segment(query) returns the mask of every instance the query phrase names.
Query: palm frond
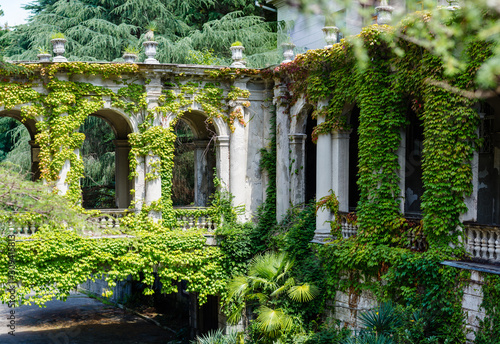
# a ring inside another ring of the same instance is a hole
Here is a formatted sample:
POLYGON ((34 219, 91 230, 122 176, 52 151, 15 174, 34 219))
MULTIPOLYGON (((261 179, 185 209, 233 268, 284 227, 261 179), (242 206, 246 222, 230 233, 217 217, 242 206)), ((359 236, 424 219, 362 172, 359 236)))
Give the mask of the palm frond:
POLYGON ((306 302, 310 301, 316 297, 319 293, 319 290, 315 285, 306 283, 305 284, 296 286, 293 286, 289 289, 288 294, 292 300, 300 302, 306 302))

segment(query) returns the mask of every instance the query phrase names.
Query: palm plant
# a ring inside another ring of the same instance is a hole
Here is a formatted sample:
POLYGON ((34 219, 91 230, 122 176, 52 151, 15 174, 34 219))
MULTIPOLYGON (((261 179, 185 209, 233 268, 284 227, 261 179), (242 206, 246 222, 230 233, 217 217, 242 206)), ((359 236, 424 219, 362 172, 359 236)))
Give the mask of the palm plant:
POLYGON ((396 329, 402 325, 401 317, 395 309, 394 305, 390 302, 386 302, 379 305, 379 306, 369 311, 360 314, 359 317, 360 322, 365 328, 365 332, 373 333, 376 335, 387 335, 391 334, 396 331, 396 329))
POLYGON ((257 316, 254 321, 259 331, 265 336, 271 339, 278 338, 286 332, 291 330, 295 324, 295 319, 293 315, 289 314, 280 301, 287 298, 297 302, 307 302, 313 299, 318 293, 318 287, 308 283, 298 284, 291 274, 294 263, 285 253, 268 252, 257 256, 252 260, 247 275, 233 277, 228 286, 230 298, 235 301, 237 306, 227 319, 231 323, 237 323, 241 318, 247 304, 252 305, 257 316))
POLYGON ((223 333, 222 329, 218 329, 214 331, 209 331, 206 335, 197 336, 195 340, 190 343, 194 344, 236 344, 238 337, 238 332, 230 332, 227 334, 223 333))

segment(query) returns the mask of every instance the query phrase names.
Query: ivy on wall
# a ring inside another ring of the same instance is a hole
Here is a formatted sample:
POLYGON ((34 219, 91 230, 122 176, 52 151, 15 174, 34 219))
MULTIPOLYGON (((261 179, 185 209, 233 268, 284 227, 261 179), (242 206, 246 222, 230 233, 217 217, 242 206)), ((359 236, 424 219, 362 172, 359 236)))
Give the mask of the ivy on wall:
MULTIPOLYGON (((248 91, 233 86, 225 94, 218 83, 205 83, 179 82, 171 89, 166 89, 160 97, 158 106, 149 109, 145 85, 137 83, 134 74, 138 72, 137 64, 92 64, 73 62, 44 66, 33 64, 25 66, 30 73, 25 77, 7 75, 0 84, 0 103, 7 111, 19 105, 23 120, 32 119, 37 122, 36 142, 40 145, 40 158, 41 178, 50 183, 57 181, 63 165, 69 162, 70 168, 65 180, 69 190, 65 196, 77 210, 81 196, 79 179, 83 177, 83 163, 76 152, 86 137, 76 131, 89 115, 103 108, 106 99, 110 100, 113 107, 120 108, 130 116, 144 116, 138 132, 129 134, 131 177, 135 176, 138 159, 156 157, 150 165, 146 181, 161 177, 162 199, 142 208, 141 212, 127 215, 121 223, 132 238, 92 239, 67 230, 55 223, 48 224, 28 241, 18 242, 16 256, 18 261, 16 278, 23 286, 16 291, 19 298, 24 298, 31 287, 36 295, 28 300, 42 305, 54 296, 65 298, 71 289, 92 275, 104 275, 111 286, 130 275, 147 285, 152 286, 155 276, 159 277, 164 286, 163 292, 170 293, 176 288, 172 281, 185 280, 189 282, 188 290, 198 293, 200 304, 204 303, 208 295, 217 295, 222 291, 229 272, 223 270, 223 254, 219 248, 206 246, 202 231, 194 230, 186 232, 175 230, 177 217, 207 215, 219 224, 223 212, 227 223, 232 221, 234 212, 223 198, 221 190, 214 198, 214 207, 193 211, 173 209, 171 197, 173 159, 175 135, 171 128, 155 125, 155 117, 173 113, 176 119, 191 108, 193 102, 199 103, 209 119, 220 118, 231 127, 237 121, 244 125, 242 112, 230 110, 235 107, 231 102, 237 101, 236 107, 250 105, 246 100, 250 95, 248 91), (71 75, 84 75, 113 80, 120 87, 116 93, 108 88, 77 81, 66 81, 71 75), (163 220, 157 223, 147 215, 151 211, 162 212, 163 220)), ((27 223, 38 217, 12 214, 12 219, 22 224, 27 223)), ((7 240, 1 239, 0 250, 6 252, 7 240)), ((7 273, 5 269, 0 274, 1 282, 6 282, 7 273)), ((2 291, 1 298, 9 297, 2 291)), ((8 259, 4 254, 1 259, 8 259)))
MULTIPOLYGON (((461 304, 463 287, 469 277, 467 273, 439 265, 442 260, 463 257, 464 251, 459 239, 460 215, 467 211, 464 200, 472 191, 472 177, 471 162, 474 151, 480 144, 476 131, 480 118, 473 108, 476 71, 490 53, 488 44, 471 43, 463 53, 468 66, 465 72, 454 76, 444 75, 442 62, 420 46, 400 38, 412 24, 428 14, 422 13, 394 28, 376 25, 364 28, 358 36, 359 42, 344 38, 330 49, 309 51, 296 57, 294 61, 277 67, 273 73, 288 89, 282 96, 290 108, 302 97, 316 108, 312 116, 322 116, 326 120, 313 131, 315 135, 350 130, 348 110, 354 103, 360 108, 358 178, 360 200, 357 206, 358 235, 342 241, 338 219, 332 225, 333 241, 318 248, 318 256, 326 273, 327 297, 333 300, 337 291, 342 291, 356 299, 365 290, 373 292, 378 300, 394 300, 411 312, 416 311, 436 315, 435 328, 446 328, 446 337, 463 343, 465 332, 461 304), (401 132, 408 124, 406 111, 410 106, 422 121, 424 130, 422 220, 421 224, 412 224, 404 219, 400 209, 401 197, 399 183, 402 172, 398 160, 398 150, 401 146, 401 132), (429 249, 426 253, 409 250, 407 236, 411 229, 421 238, 425 235, 429 249), (356 44, 362 44, 366 55, 361 62, 355 58, 356 44)), ((332 212, 338 213, 338 204, 332 203, 332 212)), ((334 199, 329 196, 319 206, 334 199)))

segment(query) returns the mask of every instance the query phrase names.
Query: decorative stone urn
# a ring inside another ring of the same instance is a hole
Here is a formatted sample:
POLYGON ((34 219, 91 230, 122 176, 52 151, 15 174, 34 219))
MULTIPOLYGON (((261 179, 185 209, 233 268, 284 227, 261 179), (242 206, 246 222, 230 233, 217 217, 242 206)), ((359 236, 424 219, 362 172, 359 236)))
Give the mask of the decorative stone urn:
POLYGON ((325 40, 327 44, 325 47, 326 49, 331 48, 338 42, 338 36, 339 28, 334 26, 326 26, 322 28, 323 33, 324 31, 325 40))
POLYGON ((135 63, 138 57, 137 54, 131 53, 124 53, 123 56, 124 62, 127 63, 135 63))
POLYGON ((245 65, 245 61, 243 61, 243 51, 245 50, 244 46, 238 45, 236 46, 231 46, 230 48, 232 55, 233 62, 230 66, 230 67, 237 68, 242 68, 246 67, 245 65))
POLYGON ((459 1, 457 0, 448 0, 449 7, 448 5, 447 9, 453 11, 460 9, 459 1))
POLYGON ((50 62, 50 60, 52 56, 51 54, 45 53, 40 53, 42 54, 38 54, 37 57, 39 60, 39 62, 50 62))
POLYGON ((145 48, 145 54, 147 57, 145 61, 143 61, 147 64, 159 64, 159 60, 155 59, 156 52, 156 48, 158 44, 158 42, 154 41, 146 41, 142 43, 145 48))
POLYGON ((293 50, 295 47, 296 46, 292 43, 282 43, 281 45, 283 49, 283 53, 284 59, 282 62, 283 63, 287 63, 292 61, 294 56, 294 54, 293 50))
POLYGON ((388 5, 388 0, 381 0, 381 5, 375 8, 377 13, 377 24, 382 25, 390 23, 392 17, 392 13, 394 9, 394 7, 388 5))
POLYGON ((56 38, 51 40, 51 42, 53 45, 53 50, 56 55, 53 59, 53 62, 67 62, 67 59, 63 56, 62 56, 65 52, 65 44, 67 40, 63 38, 56 38))

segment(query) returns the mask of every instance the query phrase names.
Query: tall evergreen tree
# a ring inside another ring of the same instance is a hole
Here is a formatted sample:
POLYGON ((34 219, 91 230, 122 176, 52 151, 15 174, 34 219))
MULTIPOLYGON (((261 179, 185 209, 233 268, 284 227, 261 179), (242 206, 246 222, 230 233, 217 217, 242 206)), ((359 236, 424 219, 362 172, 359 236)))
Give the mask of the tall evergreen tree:
POLYGON ((18 26, 0 39, 0 44, 7 47, 5 53, 11 60, 36 60, 37 48, 49 48, 51 35, 56 32, 62 32, 67 40, 66 53, 70 60, 96 60, 111 61, 120 59, 123 51, 128 45, 141 48, 149 25, 156 23, 155 40, 159 42, 157 57, 163 63, 199 63, 203 61, 214 62, 229 61, 229 46, 235 41, 241 41, 245 45, 247 54, 259 56, 256 58, 249 57, 250 66, 265 63, 261 56, 268 58, 267 64, 279 63, 279 58, 276 49, 276 33, 275 14, 256 7, 252 0, 59 0, 36 0, 24 7, 34 13, 27 24, 18 26), (215 59, 192 58, 201 55, 212 55, 215 59), (267 53, 274 50, 274 54, 267 53))

